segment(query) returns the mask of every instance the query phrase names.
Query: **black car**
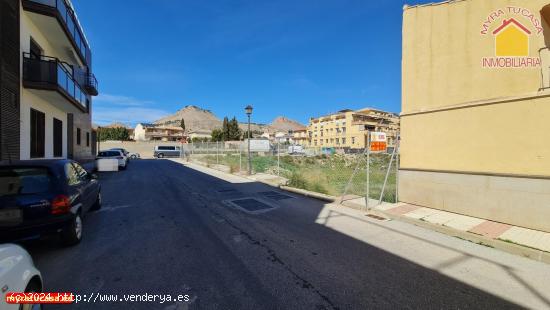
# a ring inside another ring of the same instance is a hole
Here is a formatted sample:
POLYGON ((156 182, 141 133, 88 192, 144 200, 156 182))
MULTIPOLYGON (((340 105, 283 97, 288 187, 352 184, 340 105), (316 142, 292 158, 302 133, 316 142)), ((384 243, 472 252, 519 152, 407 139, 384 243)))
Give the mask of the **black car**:
POLYGON ((0 242, 8 242, 39 237, 51 233, 60 233, 61 239, 67 246, 81 242, 83 229, 82 218, 88 211, 101 209, 101 188, 96 176, 87 172, 82 166, 71 160, 32 160, 28 161, 20 161, 6 165, 0 165, 0 242))

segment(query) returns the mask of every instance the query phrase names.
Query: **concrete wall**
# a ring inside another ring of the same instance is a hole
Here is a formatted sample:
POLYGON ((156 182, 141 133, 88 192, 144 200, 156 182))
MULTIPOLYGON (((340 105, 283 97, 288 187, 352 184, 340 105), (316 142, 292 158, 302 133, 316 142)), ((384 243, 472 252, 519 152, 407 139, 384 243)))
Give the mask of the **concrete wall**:
POLYGON ((550 179, 522 178, 467 174, 399 170, 399 193, 400 199, 417 205, 426 206, 443 210, 516 225, 544 231, 550 231, 550 179))
POLYGON ((73 159, 81 161, 91 159, 95 157, 95 154, 92 153, 92 135, 91 118, 91 114, 85 113, 73 113, 73 126, 72 130, 73 138, 73 159), (76 137, 77 133, 77 128, 81 128, 81 142, 78 146, 76 137), (90 143, 88 146, 86 143, 86 133, 88 133, 90 137, 90 143))
POLYGON ((134 142, 128 141, 104 141, 100 143, 100 150, 104 150, 112 148, 124 148, 131 152, 135 152, 140 154, 142 158, 152 158, 154 151, 154 147, 158 145, 166 145, 181 146, 181 143, 173 142, 151 141, 138 141, 134 142))
POLYGON ((550 231, 550 212, 550 146, 547 142, 550 130, 550 109, 549 74, 550 55, 548 51, 549 29, 539 12, 548 1, 542 0, 464 0, 405 8, 403 20, 403 59, 401 133, 401 160, 399 186, 400 201, 542 230, 550 231), (518 58, 540 61, 541 65, 491 68, 484 66, 483 58, 496 58, 496 41, 493 31, 512 17, 529 29, 529 54, 518 58))
POLYGON ((430 113, 409 115, 402 118, 401 166, 402 169, 416 169, 518 175, 525 176, 550 176, 550 144, 546 142, 550 136, 550 96, 529 97, 510 101, 492 101, 485 105, 430 113))

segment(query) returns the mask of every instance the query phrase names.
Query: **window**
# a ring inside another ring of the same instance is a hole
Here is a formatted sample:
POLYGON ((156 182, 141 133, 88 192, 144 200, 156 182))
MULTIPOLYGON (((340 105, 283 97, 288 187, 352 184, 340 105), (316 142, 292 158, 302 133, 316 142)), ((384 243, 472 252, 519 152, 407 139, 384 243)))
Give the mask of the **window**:
POLYGON ((68 184, 68 185, 72 186, 77 185, 81 183, 81 180, 78 174, 78 173, 74 167, 71 163, 69 163, 65 165, 65 173, 67 178, 68 184))
POLYGON ((53 153, 54 157, 62 157, 62 121, 55 118, 53 118, 53 153))
POLYGON ((77 128, 76 141, 77 145, 80 145, 81 143, 81 129, 79 128, 77 128))
POLYGON ((88 132, 86 132, 86 146, 89 147, 90 145, 90 133, 88 132))
POLYGON ((80 181, 86 181, 88 178, 88 172, 80 165, 76 163, 72 163, 72 164, 77 175, 80 181))
POLYGON ((30 122, 30 141, 31 145, 30 154, 31 158, 37 158, 44 157, 45 151, 45 114, 37 110, 31 109, 30 122))
POLYGON ((355 137, 352 137, 352 144, 355 144, 355 137))
POLYGON ((177 149, 173 146, 158 146, 158 150, 175 150, 177 149))
POLYGON ((342 144, 346 144, 346 138, 342 138, 342 144))
POLYGON ((0 197, 4 196, 13 195, 35 194, 49 191, 51 187, 51 177, 47 168, 37 167, 4 167, 0 169, 0 184, 4 184, 0 189, 0 197))
POLYGON ((121 156, 121 152, 119 151, 102 151, 98 153, 98 157, 119 157, 121 156))
POLYGON ((346 133, 346 127, 343 127, 342 130, 343 133, 346 133))

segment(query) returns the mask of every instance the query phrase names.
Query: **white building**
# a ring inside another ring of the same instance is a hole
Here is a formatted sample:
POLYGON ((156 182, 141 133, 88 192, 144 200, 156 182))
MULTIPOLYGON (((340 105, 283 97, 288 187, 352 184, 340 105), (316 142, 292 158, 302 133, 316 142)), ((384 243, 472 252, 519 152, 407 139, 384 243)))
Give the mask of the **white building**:
POLYGON ((3 47, 0 59, 1 72, 0 77, 1 96, 0 131, 0 161, 13 159, 70 158, 85 162, 94 158, 95 146, 91 123, 91 97, 97 95, 97 82, 91 70, 91 51, 69 0, 0 0, 0 6, 5 12, 0 13, 0 36, 3 47))

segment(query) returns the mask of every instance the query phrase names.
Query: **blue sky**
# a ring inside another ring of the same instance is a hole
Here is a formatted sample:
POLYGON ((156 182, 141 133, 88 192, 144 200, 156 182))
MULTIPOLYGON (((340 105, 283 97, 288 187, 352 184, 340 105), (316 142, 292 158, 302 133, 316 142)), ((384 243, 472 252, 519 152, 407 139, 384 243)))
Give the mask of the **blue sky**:
POLYGON ((196 105, 213 111, 218 117, 229 116, 245 120, 244 108, 248 103, 254 106, 253 121, 267 124, 277 116, 283 115, 304 123, 311 117, 347 108, 355 109, 370 106, 396 112, 400 112, 401 84, 401 40, 402 0, 374 1, 323 0, 239 1, 210 0, 206 1, 151 0, 120 1, 104 0, 73 0, 79 19, 90 42, 93 54, 93 69, 99 81, 100 95, 94 99, 93 116, 95 123, 104 124, 115 121, 131 123, 152 121, 188 105, 196 105))

